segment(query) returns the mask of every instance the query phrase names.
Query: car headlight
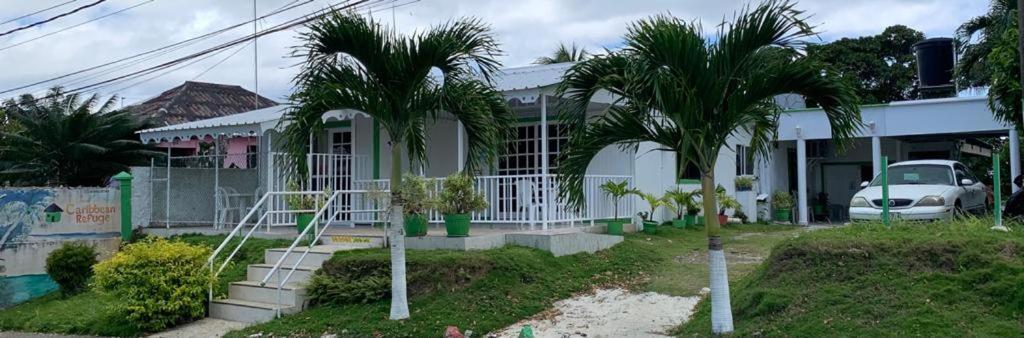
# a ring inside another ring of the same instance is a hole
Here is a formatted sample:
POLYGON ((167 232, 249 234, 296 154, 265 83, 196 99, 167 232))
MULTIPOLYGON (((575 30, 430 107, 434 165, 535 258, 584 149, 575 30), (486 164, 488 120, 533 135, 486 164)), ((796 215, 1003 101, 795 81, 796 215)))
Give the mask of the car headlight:
POLYGON ((863 197, 855 197, 851 200, 850 205, 852 207, 870 207, 870 205, 867 200, 863 197))
POLYGON ((916 206, 945 206, 945 199, 940 196, 925 196, 917 202, 916 206))

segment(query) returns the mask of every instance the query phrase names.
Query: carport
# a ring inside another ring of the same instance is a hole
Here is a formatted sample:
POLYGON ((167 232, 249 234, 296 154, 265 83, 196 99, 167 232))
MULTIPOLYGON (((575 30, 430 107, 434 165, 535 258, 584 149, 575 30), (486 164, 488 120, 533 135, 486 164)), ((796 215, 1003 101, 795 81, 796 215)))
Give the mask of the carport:
POLYGON ((963 155, 990 157, 990 147, 976 139, 988 137, 1010 137, 1010 179, 1020 174, 1020 161, 1017 130, 995 119, 989 109, 987 97, 967 97, 907 101, 861 107, 862 121, 866 124, 859 132, 859 136, 845 152, 838 151, 831 140, 831 130, 824 112, 819 109, 789 110, 780 117, 778 132, 778 146, 768 161, 762 184, 775 190, 796 191, 797 222, 806 226, 810 221, 810 193, 814 191, 828 194, 830 201, 845 200, 830 206, 842 205, 849 202, 845 195, 857 191, 860 182, 878 174, 881 169, 881 156, 889 156, 890 163, 914 159, 958 159, 963 155))

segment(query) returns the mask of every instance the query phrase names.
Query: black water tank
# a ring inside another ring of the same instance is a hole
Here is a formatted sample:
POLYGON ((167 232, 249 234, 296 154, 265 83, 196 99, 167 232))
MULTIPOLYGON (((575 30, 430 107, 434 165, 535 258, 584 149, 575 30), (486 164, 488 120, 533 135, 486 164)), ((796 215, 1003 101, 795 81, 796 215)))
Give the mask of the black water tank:
POLYGON ((930 38, 919 42, 913 45, 917 61, 918 72, 920 83, 920 88, 953 87, 954 49, 953 39, 949 38, 930 38))

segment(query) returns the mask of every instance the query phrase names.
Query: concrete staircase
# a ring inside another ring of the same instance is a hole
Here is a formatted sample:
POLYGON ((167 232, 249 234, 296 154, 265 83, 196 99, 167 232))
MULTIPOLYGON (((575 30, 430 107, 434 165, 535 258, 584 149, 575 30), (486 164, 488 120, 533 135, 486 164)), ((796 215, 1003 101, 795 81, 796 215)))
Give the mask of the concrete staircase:
POLYGON ((274 320, 279 310, 282 315, 299 312, 306 307, 306 284, 317 269, 337 251, 373 248, 381 247, 383 239, 378 237, 363 237, 355 241, 340 242, 336 241, 327 241, 328 244, 314 246, 303 260, 301 264, 282 287, 279 295, 278 290, 279 282, 286 277, 291 268, 298 260, 306 247, 297 247, 289 254, 286 248, 269 249, 265 251, 264 264, 252 264, 247 267, 247 281, 229 283, 228 298, 213 300, 210 304, 209 316, 213 318, 250 323, 259 323, 274 320), (274 274, 265 285, 260 285, 260 281, 271 271, 275 263, 287 253, 287 255, 281 267, 274 274))

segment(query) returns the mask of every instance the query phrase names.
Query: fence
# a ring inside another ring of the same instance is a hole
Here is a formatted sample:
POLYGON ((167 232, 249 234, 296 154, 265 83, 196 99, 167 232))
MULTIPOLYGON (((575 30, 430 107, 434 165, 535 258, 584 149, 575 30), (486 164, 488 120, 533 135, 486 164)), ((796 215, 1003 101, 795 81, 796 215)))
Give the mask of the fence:
POLYGON ((133 167, 133 175, 137 177, 149 177, 148 185, 142 186, 136 184, 137 195, 146 197, 149 201, 142 201, 150 208, 137 214, 148 215, 148 226, 156 226, 223 225, 239 219, 247 210, 267 189, 262 178, 268 173, 263 167, 266 162, 261 160, 259 153, 187 156, 174 156, 159 160, 154 159, 149 167, 133 167))

